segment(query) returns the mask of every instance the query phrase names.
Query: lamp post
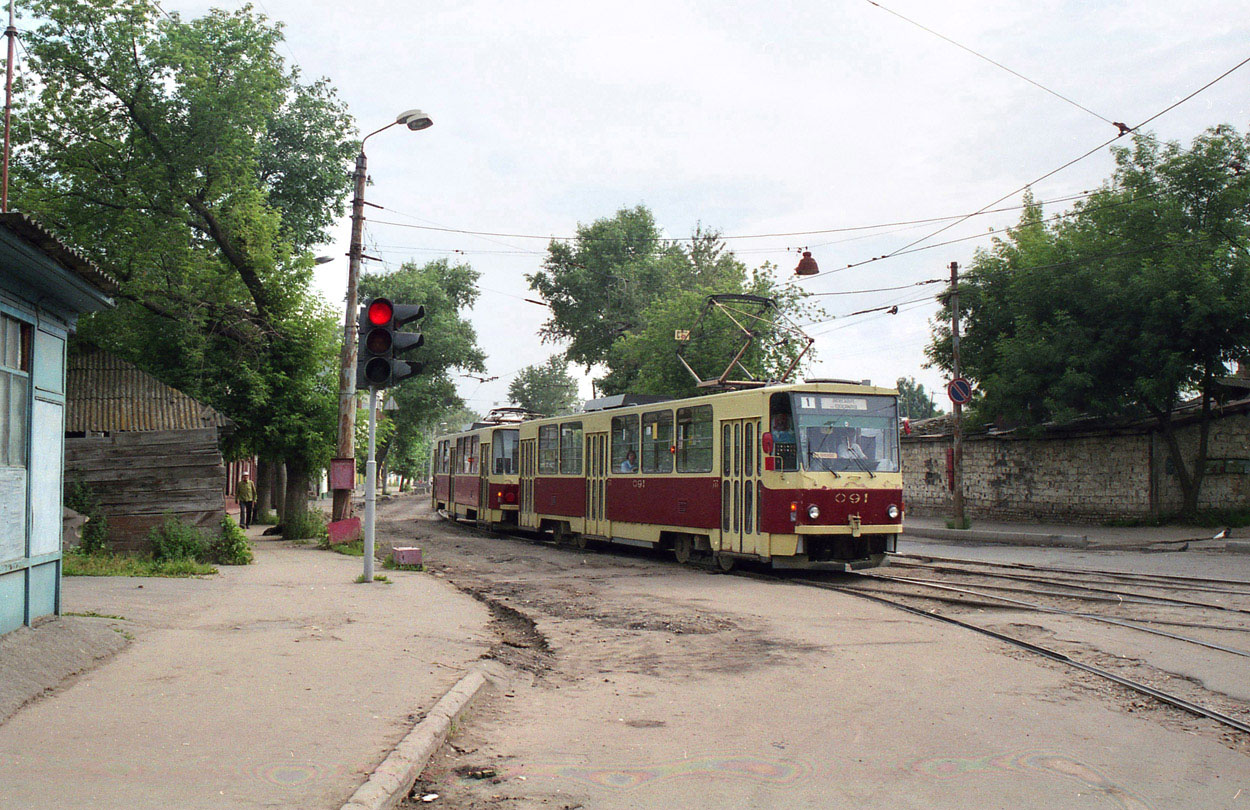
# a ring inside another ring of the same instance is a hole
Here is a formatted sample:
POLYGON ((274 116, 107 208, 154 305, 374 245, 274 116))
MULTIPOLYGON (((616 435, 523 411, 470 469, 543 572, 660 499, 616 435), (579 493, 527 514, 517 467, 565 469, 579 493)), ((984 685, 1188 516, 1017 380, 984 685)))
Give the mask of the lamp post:
MULTIPOLYGON (((413 131, 426 129, 433 125, 432 119, 420 110, 413 109, 400 113, 393 122, 363 137, 355 166, 351 240, 350 244, 344 340, 341 355, 339 425, 336 459, 349 461, 354 471, 354 447, 357 345, 358 286, 362 249, 367 159, 363 147, 368 138, 400 123, 413 131)), ((332 519, 338 521, 346 518, 350 515, 351 489, 335 489, 333 498, 332 519)))

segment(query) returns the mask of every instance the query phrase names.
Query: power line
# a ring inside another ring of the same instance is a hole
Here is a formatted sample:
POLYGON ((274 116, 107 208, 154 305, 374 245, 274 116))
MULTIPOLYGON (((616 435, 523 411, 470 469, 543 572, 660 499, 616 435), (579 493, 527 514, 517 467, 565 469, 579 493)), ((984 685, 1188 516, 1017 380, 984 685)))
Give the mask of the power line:
POLYGON ((1061 100, 1101 120, 1106 123, 1120 128, 1122 134, 1128 130, 1124 124, 1112 121, 1096 112, 1024 75, 989 57, 962 44, 918 22, 882 5, 874 0, 865 0, 870 4, 912 25, 957 47, 974 56, 995 66, 1061 100))
MULTIPOLYGON (((974 212, 946 225, 919 239, 915 240, 888 254, 869 261, 877 261, 899 255, 911 248, 973 217, 987 212, 989 208, 1037 184, 1104 149, 1124 135, 1136 131, 1199 94, 1250 62, 1248 57, 1206 84, 1131 128, 1126 128, 1119 134, 1054 169, 998 198, 974 212)), ((857 266, 855 263, 828 272, 837 272, 857 266)), ((815 276, 800 277, 798 281, 826 274, 822 273, 815 276)))
POLYGON ((850 295, 901 290, 913 287, 937 283, 943 283, 946 279, 931 279, 910 284, 891 287, 831 292, 811 293, 809 295, 814 297, 819 296, 827 296, 850 295))

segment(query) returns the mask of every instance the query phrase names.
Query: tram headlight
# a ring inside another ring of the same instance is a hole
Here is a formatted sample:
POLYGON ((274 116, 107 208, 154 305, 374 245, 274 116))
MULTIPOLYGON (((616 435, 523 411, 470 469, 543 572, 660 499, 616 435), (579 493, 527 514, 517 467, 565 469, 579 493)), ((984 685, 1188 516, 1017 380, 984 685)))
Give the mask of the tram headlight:
POLYGON ((807 512, 809 519, 813 520, 817 520, 820 516, 820 510, 818 506, 813 504, 809 506, 807 512))
POLYGON ((898 506, 892 504, 888 506, 886 511, 888 516, 891 520, 897 520, 900 515, 900 510, 898 506))

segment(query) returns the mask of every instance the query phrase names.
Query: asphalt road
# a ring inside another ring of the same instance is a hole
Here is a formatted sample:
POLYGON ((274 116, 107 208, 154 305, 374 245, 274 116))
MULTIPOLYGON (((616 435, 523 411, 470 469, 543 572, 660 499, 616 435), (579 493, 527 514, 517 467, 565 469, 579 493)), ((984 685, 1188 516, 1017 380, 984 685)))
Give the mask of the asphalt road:
MULTIPOLYGON (((1242 736, 988 638, 834 592, 683 567, 657 555, 622 550, 582 552, 512 539, 489 539, 434 518, 411 498, 383 506, 386 531, 423 545, 431 572, 487 603, 495 617, 492 656, 508 666, 513 680, 486 698, 427 769, 415 792, 439 798, 412 806, 454 808, 1047 808, 1250 808, 1250 759, 1242 736)), ((1032 616, 996 615, 997 626, 1037 630, 1032 616)))

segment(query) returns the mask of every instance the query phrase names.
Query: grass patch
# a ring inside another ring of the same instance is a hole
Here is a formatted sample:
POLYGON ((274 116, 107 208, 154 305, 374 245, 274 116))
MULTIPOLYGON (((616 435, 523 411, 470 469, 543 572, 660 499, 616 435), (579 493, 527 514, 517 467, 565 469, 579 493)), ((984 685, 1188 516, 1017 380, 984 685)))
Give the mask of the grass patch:
MULTIPOLYGON (((381 582, 387 584, 392 584, 392 581, 386 576, 382 574, 375 574, 373 578, 374 582, 381 582)), ((354 580, 358 584, 365 584, 367 581, 363 573, 354 580)))
POLYGON ((954 530, 967 530, 971 528, 973 522, 968 518, 966 516, 962 522, 952 519, 945 521, 946 528, 954 530))
POLYGON ((126 617, 118 615, 108 614, 102 614, 95 611, 87 611, 83 612, 68 612, 61 614, 64 616, 93 618, 100 618, 125 621, 126 617))
POLYGON ((271 526, 279 524, 279 519, 276 511, 272 510, 268 510, 263 512, 259 512, 255 518, 253 523, 260 525, 269 525, 271 526))
POLYGON ((357 557, 364 557, 364 541, 362 537, 350 542, 331 545, 326 542, 322 547, 343 555, 357 557))
POLYGON ((62 571, 63 576, 120 576, 143 577, 189 577, 216 574, 217 570, 214 566, 191 559, 157 560, 121 554, 84 554, 76 552, 68 552, 63 556, 62 571))

